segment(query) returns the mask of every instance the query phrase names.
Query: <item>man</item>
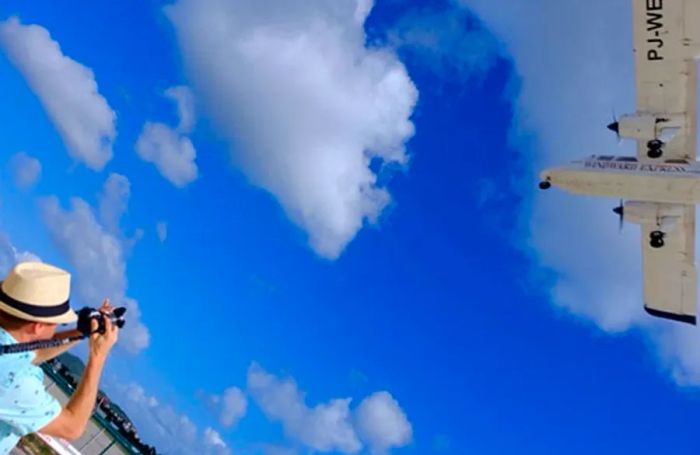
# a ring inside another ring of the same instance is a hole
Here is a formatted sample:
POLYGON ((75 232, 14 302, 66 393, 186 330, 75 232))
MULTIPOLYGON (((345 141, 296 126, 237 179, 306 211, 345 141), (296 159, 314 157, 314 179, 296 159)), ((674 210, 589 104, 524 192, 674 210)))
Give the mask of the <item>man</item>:
MULTIPOLYGON (((43 372, 37 365, 64 352, 69 346, 12 354, 0 354, 0 454, 7 454, 23 435, 36 432, 67 439, 76 439, 82 435, 95 405, 100 376, 108 354, 118 337, 118 328, 112 325, 109 318, 104 317, 105 334, 93 333, 89 340, 89 358, 79 385, 66 406, 62 408, 58 401, 46 392, 43 383, 43 372)), ((75 335, 76 330, 55 334, 57 324, 75 322, 78 315, 69 307, 70 275, 62 269, 40 262, 24 262, 15 266, 0 284, 0 345, 75 335)), ((106 313, 113 311, 106 300, 100 310, 106 313)), ((97 329, 97 321, 92 320, 92 331, 97 329)))

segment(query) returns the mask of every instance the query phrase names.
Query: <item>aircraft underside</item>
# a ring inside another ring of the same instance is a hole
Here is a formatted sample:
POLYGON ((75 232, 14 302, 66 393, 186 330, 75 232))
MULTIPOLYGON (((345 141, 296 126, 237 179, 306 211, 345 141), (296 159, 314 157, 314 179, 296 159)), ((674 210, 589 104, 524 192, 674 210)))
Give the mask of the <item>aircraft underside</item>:
POLYGON ((572 193, 621 199, 621 204, 613 209, 620 218, 640 225, 644 289, 644 307, 650 315, 695 324, 697 300, 697 272, 695 264, 695 207, 700 201, 700 165, 697 161, 697 58, 700 54, 700 0, 632 0, 634 32, 633 40, 636 75, 636 112, 620 116, 606 127, 620 138, 637 142, 637 152, 635 157, 596 156, 545 170, 541 175, 540 189, 556 187, 572 193))

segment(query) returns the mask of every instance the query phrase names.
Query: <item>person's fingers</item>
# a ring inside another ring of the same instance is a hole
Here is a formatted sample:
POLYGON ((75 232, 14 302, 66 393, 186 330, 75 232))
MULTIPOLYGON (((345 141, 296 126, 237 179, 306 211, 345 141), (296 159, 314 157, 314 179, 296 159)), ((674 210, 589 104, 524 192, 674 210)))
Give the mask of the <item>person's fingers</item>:
POLYGON ((96 319, 91 319, 90 324, 90 334, 93 335, 97 330, 99 325, 96 319))
POLYGON ((103 316, 103 317, 105 324, 105 333, 111 333, 114 329, 113 323, 112 322, 110 318, 106 316, 103 316))
POLYGON ((113 308, 110 303, 109 299, 106 298, 103 302, 101 308, 100 306, 100 310, 101 312, 110 313, 113 309, 113 308))

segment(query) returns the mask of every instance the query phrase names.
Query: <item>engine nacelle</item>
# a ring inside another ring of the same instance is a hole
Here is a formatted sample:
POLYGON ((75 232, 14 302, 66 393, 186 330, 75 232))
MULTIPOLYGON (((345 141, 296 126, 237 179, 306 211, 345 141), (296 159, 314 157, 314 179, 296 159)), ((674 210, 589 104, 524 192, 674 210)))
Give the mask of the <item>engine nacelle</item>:
POLYGON ((670 142, 682 128, 685 120, 683 116, 673 115, 661 118, 654 115, 640 114, 624 115, 608 126, 608 128, 615 132, 622 138, 644 141, 650 141, 656 139, 666 143, 670 142))
POLYGON ((675 204, 665 204, 649 202, 628 201, 624 203, 624 220, 641 225, 647 225, 652 224, 658 226, 662 231, 667 233, 672 230, 678 220, 680 220, 684 213, 684 206, 675 204))
POLYGON ((617 133, 623 138, 642 140, 648 141, 657 138, 657 119, 655 116, 645 115, 623 115, 617 122, 617 133))

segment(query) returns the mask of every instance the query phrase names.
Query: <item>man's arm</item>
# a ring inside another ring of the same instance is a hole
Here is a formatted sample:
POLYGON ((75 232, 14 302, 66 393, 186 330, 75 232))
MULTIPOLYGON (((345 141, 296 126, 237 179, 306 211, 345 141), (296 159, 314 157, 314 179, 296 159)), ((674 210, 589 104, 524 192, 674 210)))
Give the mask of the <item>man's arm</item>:
POLYGON ((85 429, 93 410, 96 400, 99 381, 105 360, 91 358, 87 364, 80 382, 75 392, 68 403, 57 417, 39 431, 42 433, 71 440, 79 438, 83 433, 85 429))
MULTIPOLYGON (((44 362, 52 359, 62 354, 79 342, 75 341, 70 343, 52 348, 45 348, 35 351, 35 359, 31 362, 35 365, 39 365, 44 362)), ((56 333, 53 339, 61 339, 79 335, 82 333, 76 329, 56 333)))
MULTIPOLYGON (((104 334, 95 333, 90 336, 90 352, 88 361, 79 384, 74 394, 58 416, 38 431, 51 436, 69 439, 77 439, 82 435, 91 416, 96 402, 99 381, 108 353, 118 338, 118 330, 107 317, 103 317, 106 329, 104 334)), ((97 329, 97 321, 92 320, 92 332, 97 329)))

